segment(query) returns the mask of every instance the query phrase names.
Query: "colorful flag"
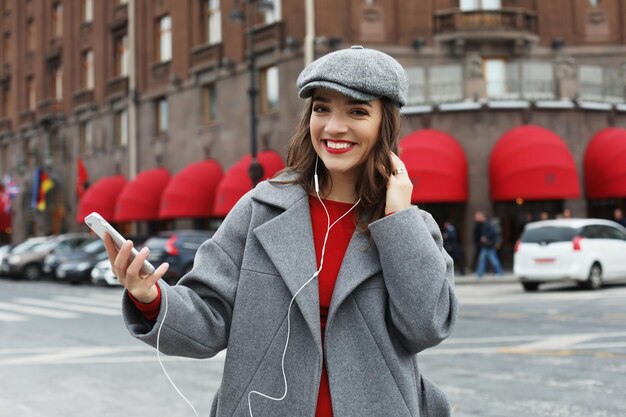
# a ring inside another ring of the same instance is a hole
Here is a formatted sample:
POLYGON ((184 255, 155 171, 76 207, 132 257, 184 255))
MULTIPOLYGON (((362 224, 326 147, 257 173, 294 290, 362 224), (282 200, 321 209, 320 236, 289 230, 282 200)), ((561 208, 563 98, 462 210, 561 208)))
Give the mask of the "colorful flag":
POLYGON ((39 195, 37 205, 37 209, 40 211, 45 211, 46 207, 46 196, 49 191, 54 188, 54 184, 53 180, 49 177, 45 171, 41 170, 40 181, 39 195))
POLYGON ((88 174, 86 169, 81 158, 79 158, 77 162, 77 181, 76 185, 77 193, 79 200, 81 198, 88 186, 88 174))

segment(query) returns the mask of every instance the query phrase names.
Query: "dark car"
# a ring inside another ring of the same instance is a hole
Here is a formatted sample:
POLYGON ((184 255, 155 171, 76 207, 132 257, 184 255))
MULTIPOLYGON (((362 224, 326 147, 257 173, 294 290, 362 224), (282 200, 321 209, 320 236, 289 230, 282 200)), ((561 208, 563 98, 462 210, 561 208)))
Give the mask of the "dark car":
POLYGON ((91 271, 95 264, 100 261, 107 258, 107 254, 102 239, 97 239, 59 257, 59 264, 56 270, 56 277, 57 281, 75 284, 90 282, 91 275, 91 271))
POLYGON ((86 234, 81 240, 77 240, 61 244, 58 246, 44 258, 42 269, 43 273, 55 279, 56 279, 56 272, 60 263, 64 258, 64 256, 78 249, 87 244, 97 240, 100 238, 86 234))
MULTIPOLYGON (((69 253, 60 256, 59 264, 56 270, 56 277, 57 281, 64 281, 72 284, 91 283, 91 271, 97 263, 108 258, 104 245, 104 243, 101 239, 97 238, 95 240, 84 245, 69 253)), ((134 241, 137 248, 141 248, 141 243, 145 242, 145 237, 132 236, 128 238, 134 241)))
POLYGON ((196 253, 200 245, 212 237, 215 231, 197 230, 180 230, 176 231, 161 232, 158 236, 150 238, 143 244, 150 249, 150 254, 148 260, 156 267, 165 262, 169 263, 169 268, 163 278, 168 283, 174 285, 185 274, 190 271, 193 266, 193 261, 196 253))

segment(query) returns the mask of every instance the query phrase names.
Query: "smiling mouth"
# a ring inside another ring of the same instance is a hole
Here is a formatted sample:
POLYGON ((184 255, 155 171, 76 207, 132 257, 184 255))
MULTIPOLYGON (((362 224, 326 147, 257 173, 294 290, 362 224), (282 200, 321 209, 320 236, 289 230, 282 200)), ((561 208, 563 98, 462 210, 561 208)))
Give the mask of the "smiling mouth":
POLYGON ((340 153, 347 152, 355 146, 355 143, 346 141, 337 141, 325 139, 321 141, 328 152, 335 153, 340 153))

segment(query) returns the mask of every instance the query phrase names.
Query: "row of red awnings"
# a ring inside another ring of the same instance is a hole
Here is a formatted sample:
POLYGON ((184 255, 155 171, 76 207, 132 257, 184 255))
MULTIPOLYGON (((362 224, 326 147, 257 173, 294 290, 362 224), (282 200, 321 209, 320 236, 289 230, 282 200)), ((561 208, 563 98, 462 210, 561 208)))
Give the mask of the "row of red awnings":
MULTIPOLYGON (((117 222, 140 221, 149 221, 178 218, 199 218, 224 217, 241 197, 252 188, 252 183, 248 175, 248 168, 251 162, 251 157, 247 155, 224 174, 219 164, 213 160, 207 160, 190 164, 172 177, 165 168, 157 168, 141 172, 132 181, 128 181, 121 175, 102 178, 89 187, 79 202, 78 211, 76 220, 81 224, 85 216, 94 211, 98 212, 107 220, 117 222)), ((272 151, 263 151, 256 156, 264 171, 264 179, 270 178, 285 166, 281 156, 272 151)))
MULTIPOLYGON (((519 199, 528 200, 568 199, 581 197, 580 183, 575 161, 563 139, 550 130, 535 125, 524 125, 509 130, 497 142, 491 151, 489 159, 489 183, 491 200, 497 202, 515 201, 519 199)), ((454 138, 442 132, 431 129, 422 129, 411 134, 400 141, 400 156, 406 166, 414 186, 412 197, 412 203, 447 203, 467 201, 468 193, 468 172, 465 152, 454 138)), ((587 146, 584 156, 584 174, 586 199, 626 198, 626 128, 606 128, 596 133, 587 146)), ((476 150, 473 154, 479 154, 481 150, 476 150)))
MULTIPOLYGON (((207 160, 191 164, 173 176, 163 167, 142 172, 133 180, 128 182, 120 175, 102 178, 88 189, 79 203, 77 221, 82 222, 84 217, 92 211, 97 211, 111 222, 146 221, 177 218, 224 217, 241 197, 253 187, 247 173, 252 157, 246 156, 224 174, 216 160, 207 160)), ((575 162, 564 141, 554 132, 538 126, 524 125, 510 130, 501 137, 493 148, 489 160, 489 178, 491 201, 535 200, 579 198, 580 194, 579 178, 575 162)), ((424 129, 412 133, 400 141, 401 155, 413 184, 412 203, 444 203, 465 202, 468 198, 468 168, 466 155, 462 147, 452 136, 434 129, 424 129)), ((596 133, 588 145, 584 157, 584 175, 587 199, 626 198, 626 133, 626 129, 607 128, 596 133)), ((270 178, 285 166, 282 158, 272 150, 258 153, 258 160, 264 169, 264 178, 270 178)))

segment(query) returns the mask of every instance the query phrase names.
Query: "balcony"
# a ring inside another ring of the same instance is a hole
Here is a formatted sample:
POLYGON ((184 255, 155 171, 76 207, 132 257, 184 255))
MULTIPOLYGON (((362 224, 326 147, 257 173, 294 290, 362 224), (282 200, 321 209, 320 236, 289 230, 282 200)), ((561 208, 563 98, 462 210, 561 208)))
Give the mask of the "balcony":
POLYGON ((82 90, 75 93, 73 97, 74 99, 74 107, 85 107, 91 105, 94 101, 94 94, 93 90, 89 89, 90 90, 82 90))
POLYGON ((49 44, 46 50, 45 55, 46 59, 49 60, 59 59, 61 55, 62 51, 62 38, 53 38, 49 40, 49 44))
POLYGON ((23 125, 35 123, 36 119, 36 114, 34 110, 25 110, 19 114, 19 121, 20 125, 23 125))
POLYGON ((191 51, 191 67, 193 72, 215 68, 219 66, 222 59, 223 52, 222 43, 217 43, 215 44, 208 44, 195 47, 191 51))
POLYGON ((278 21, 273 23, 254 27, 252 31, 254 42, 253 46, 255 53, 260 53, 270 51, 274 49, 283 47, 284 33, 284 25, 282 21, 278 21))
POLYGON ((0 132, 3 132, 10 131, 12 127, 12 122, 10 118, 0 118, 0 132))
POLYGON ((464 11, 457 9, 442 10, 434 13, 434 33, 437 40, 443 42, 462 40, 508 40, 512 41, 523 40, 534 42, 538 41, 538 26, 536 13, 531 10, 520 8, 503 8, 498 10, 486 10, 464 11))
POLYGON ((62 103, 54 98, 49 98, 42 101, 38 103, 38 116, 40 120, 48 119, 52 119, 63 112, 62 103))
POLYGON ((117 76, 119 77, 112 78, 107 81, 105 93, 108 98, 118 97, 122 98, 127 96, 128 92, 128 76, 117 76))
POLYGON ((128 19, 128 4, 116 4, 113 8, 113 20, 111 24, 111 28, 117 28, 126 24, 128 19))

